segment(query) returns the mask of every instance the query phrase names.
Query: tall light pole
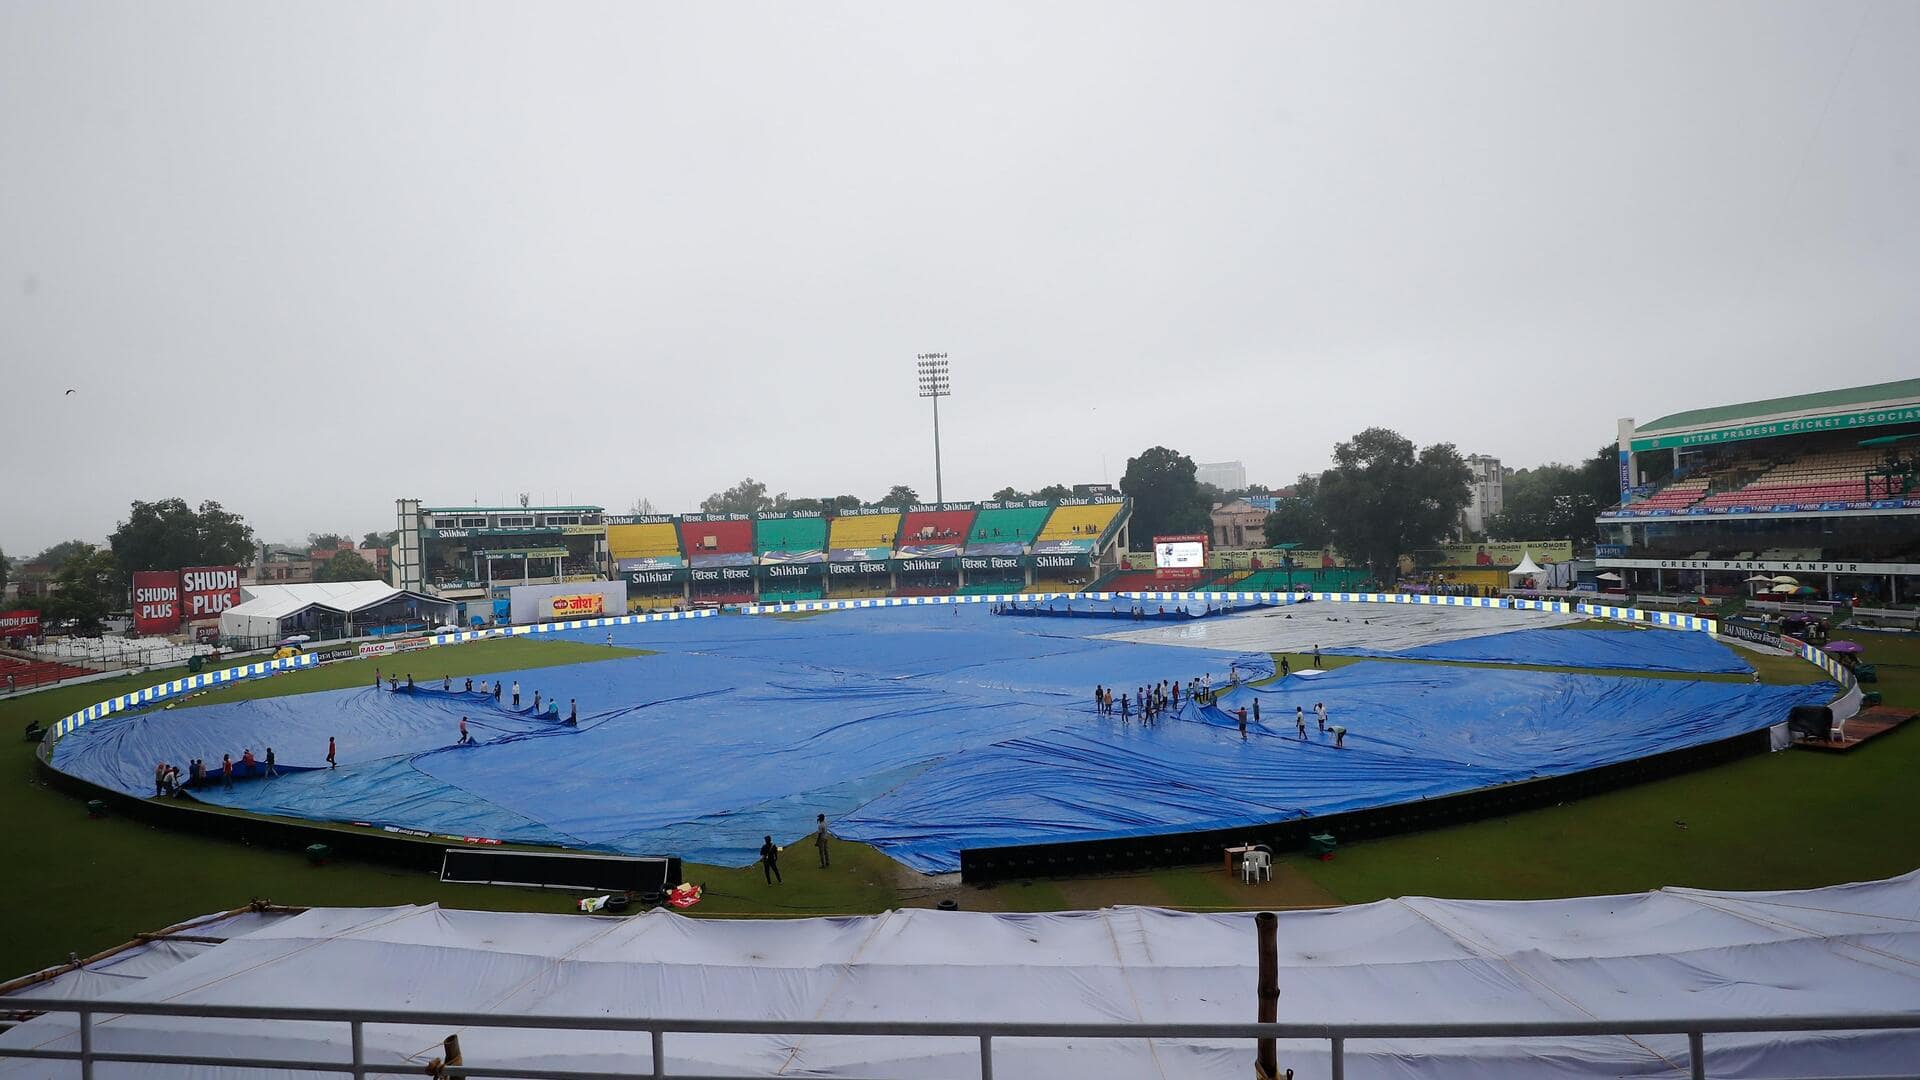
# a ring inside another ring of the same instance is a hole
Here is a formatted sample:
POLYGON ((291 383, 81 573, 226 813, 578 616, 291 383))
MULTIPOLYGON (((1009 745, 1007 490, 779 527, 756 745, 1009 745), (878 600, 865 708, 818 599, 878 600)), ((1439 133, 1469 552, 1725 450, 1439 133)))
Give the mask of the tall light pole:
POLYGON ((941 472, 938 412, 938 402, 941 397, 950 396, 949 363, 946 353, 922 353, 917 355, 917 362, 919 397, 933 399, 933 425, 936 473, 936 504, 944 502, 941 472))

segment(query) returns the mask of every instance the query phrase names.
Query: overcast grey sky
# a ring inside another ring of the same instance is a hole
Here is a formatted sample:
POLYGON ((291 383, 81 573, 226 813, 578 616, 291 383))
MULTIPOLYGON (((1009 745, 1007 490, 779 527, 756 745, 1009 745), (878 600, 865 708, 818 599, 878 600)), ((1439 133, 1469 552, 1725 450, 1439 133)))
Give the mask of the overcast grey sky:
POLYGON ((1239 459, 1269 484, 1324 467, 1331 443, 1373 423, 1522 465, 1579 458, 1613 437, 1615 418, 1920 374, 1920 3, 1290 4, 236 4, 0 2, 0 387, 7 446, 0 546, 18 556, 65 538, 103 539, 134 498, 219 499, 270 538, 391 527, 395 496, 445 503, 534 498, 684 510, 745 474, 798 496, 934 488, 927 408, 913 396, 914 353, 947 350, 956 393, 942 408, 947 498, 982 498, 996 488, 1119 479, 1128 455, 1160 442, 1204 460, 1239 459))

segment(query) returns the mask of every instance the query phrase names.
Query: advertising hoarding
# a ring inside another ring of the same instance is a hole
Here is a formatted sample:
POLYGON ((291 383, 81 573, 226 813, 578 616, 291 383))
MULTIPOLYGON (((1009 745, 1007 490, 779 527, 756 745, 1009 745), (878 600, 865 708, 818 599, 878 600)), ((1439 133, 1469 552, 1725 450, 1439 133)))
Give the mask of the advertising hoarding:
POLYGON ((135 571, 132 576, 132 602, 131 607, 135 632, 141 636, 152 636, 170 634, 178 630, 182 620, 181 595, 181 576, 179 571, 135 571))
POLYGON ((234 566, 221 567, 191 567, 180 570, 180 607, 182 619, 188 622, 215 618, 241 602, 240 569, 234 566))
POLYGON ((549 617, 553 619, 574 619, 600 616, 604 610, 604 597, 599 593, 583 593, 554 596, 550 602, 549 617))

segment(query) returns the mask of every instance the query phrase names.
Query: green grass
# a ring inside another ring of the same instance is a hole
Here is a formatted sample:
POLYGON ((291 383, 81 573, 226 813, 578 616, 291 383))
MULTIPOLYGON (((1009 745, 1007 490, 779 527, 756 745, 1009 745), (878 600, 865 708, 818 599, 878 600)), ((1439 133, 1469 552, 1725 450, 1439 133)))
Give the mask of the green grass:
MULTIPOLYGON (((1810 886, 1893 875, 1920 866, 1920 831, 1908 827, 1913 776, 1920 772, 1920 733, 1903 730, 1846 755, 1785 752, 1506 818, 1347 847, 1330 863, 1289 855, 1282 869, 1317 896, 1351 903, 1408 894, 1518 898, 1644 890, 1670 884, 1732 889, 1810 886)), ((557 912, 571 910, 574 897, 566 892, 441 884, 433 874, 349 861, 314 868, 300 854, 254 848, 115 818, 87 820, 82 803, 35 782, 30 745, 0 741, 0 864, 8 867, 0 979, 107 947, 144 931, 262 897, 294 905, 383 905, 436 902, 452 907, 557 912)), ((708 890, 695 915, 795 916, 873 912, 927 900, 928 888, 870 847, 836 841, 832 869, 818 869, 810 844, 798 844, 783 857, 784 885, 768 886, 757 870, 688 865, 687 876, 708 890)), ((1119 880, 1013 883, 961 897, 962 905, 1033 911, 1129 901, 1216 908, 1250 901, 1217 868, 1160 871, 1119 880)), ((634 655, 632 650, 516 637, 381 658, 422 681, 634 655)), ((79 707, 183 674, 174 670, 0 700, 0 722, 51 721, 79 707)), ((214 690, 197 704, 370 684, 374 662, 352 661, 214 690)), ((1865 635, 1888 704, 1920 708, 1920 639, 1865 635)), ((1768 682, 1805 682, 1819 677, 1809 665, 1742 651, 1768 682)), ((1385 661, 1328 656, 1324 666, 1385 661)))

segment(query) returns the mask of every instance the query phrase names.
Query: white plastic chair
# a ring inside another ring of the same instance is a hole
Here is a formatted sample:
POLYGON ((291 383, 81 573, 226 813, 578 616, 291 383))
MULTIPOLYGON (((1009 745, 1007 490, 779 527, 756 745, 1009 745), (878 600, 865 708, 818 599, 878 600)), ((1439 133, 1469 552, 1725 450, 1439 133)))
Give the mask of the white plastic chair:
POLYGON ((1266 880, 1271 880, 1272 875, 1271 852, 1257 849, 1244 854, 1242 864, 1243 883, 1249 884, 1261 879, 1263 875, 1266 880))

